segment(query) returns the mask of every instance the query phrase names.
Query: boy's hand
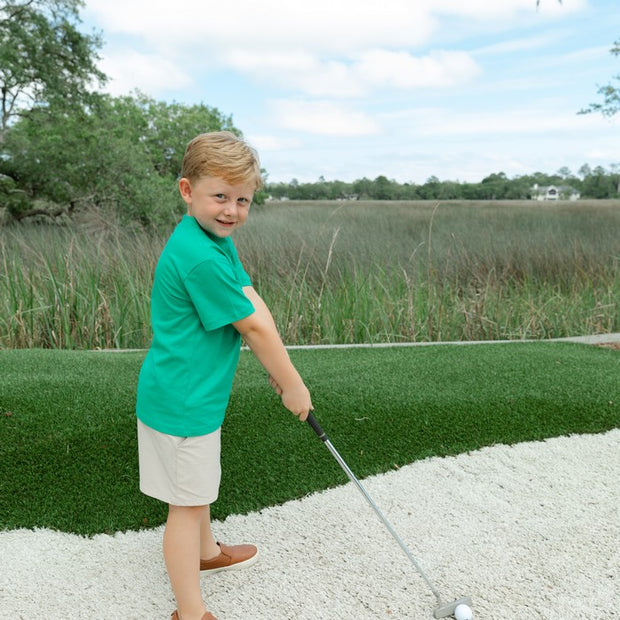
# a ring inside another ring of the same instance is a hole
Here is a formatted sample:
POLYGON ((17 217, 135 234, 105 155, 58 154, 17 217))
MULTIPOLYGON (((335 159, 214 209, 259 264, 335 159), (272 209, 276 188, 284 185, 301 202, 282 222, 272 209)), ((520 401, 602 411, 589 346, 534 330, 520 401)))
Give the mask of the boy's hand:
POLYGON ((295 415, 299 417, 299 420, 303 422, 307 419, 309 412, 313 410, 310 394, 305 384, 301 383, 299 387, 287 390, 281 390, 281 395, 283 406, 295 415))
POLYGON ((300 418, 300 421, 304 421, 307 419, 309 412, 313 410, 309 391, 303 383, 298 388, 284 392, 280 386, 271 375, 269 378, 269 382, 271 386, 278 395, 282 397, 282 403, 286 408, 300 418))

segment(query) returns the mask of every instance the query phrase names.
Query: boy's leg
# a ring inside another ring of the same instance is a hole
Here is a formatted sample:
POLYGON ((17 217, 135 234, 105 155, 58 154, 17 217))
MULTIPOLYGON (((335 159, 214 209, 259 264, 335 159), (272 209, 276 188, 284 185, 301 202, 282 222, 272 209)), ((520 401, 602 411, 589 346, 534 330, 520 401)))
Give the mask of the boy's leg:
POLYGON ((200 579, 200 546, 201 524, 205 511, 209 515, 209 506, 179 506, 169 505, 169 511, 163 541, 164 557, 170 581, 177 603, 177 609, 180 617, 184 620, 201 619, 206 610, 202 597, 200 579))
POLYGON ((210 506, 206 506, 206 510, 204 511, 200 525, 200 559, 207 560, 216 557, 220 554, 220 550, 215 539, 214 538, 211 530, 210 513, 210 506))

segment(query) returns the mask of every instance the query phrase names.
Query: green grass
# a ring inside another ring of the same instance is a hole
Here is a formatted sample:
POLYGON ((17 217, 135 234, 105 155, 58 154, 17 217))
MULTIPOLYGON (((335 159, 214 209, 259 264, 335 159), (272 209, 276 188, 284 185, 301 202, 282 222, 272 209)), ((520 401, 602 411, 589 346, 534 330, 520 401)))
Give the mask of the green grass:
MULTIPOLYGON (((620 353, 608 349, 568 343, 514 343, 485 345, 291 351, 291 355, 311 389, 318 419, 357 476, 367 476, 435 455, 456 454, 499 443, 509 444, 574 433, 598 433, 620 426, 620 353)), ((45 350, 0 350, 0 460, 2 464, 0 529, 47 527, 88 535, 157 526, 165 519, 166 507, 139 493, 134 408, 137 376, 144 352, 112 353, 45 350)), ((220 498, 213 508, 215 519, 256 510, 346 482, 346 477, 310 429, 285 411, 267 385, 264 373, 251 354, 243 351, 223 432, 223 478, 220 498)))

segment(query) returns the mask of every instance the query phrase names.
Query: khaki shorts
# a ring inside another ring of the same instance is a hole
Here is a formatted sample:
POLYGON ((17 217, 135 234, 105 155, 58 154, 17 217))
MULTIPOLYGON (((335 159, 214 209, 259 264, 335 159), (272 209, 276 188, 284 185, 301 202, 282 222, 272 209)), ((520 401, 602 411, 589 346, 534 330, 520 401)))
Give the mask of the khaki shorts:
POLYGON ((138 441, 140 484, 140 490, 145 494, 172 505, 187 506, 199 506, 213 503, 218 496, 221 477, 220 456, 220 429, 207 435, 192 437, 179 437, 161 433, 147 426, 138 420, 138 441))

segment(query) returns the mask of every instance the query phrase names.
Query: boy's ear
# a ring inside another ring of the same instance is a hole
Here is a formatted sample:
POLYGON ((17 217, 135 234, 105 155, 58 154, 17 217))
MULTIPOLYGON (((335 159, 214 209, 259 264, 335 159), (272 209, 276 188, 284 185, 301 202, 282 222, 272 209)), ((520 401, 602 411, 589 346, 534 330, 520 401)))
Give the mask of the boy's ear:
POLYGON ((179 182, 179 190, 181 195, 183 199, 188 205, 191 204, 192 192, 191 184, 188 178, 182 177, 179 182))

